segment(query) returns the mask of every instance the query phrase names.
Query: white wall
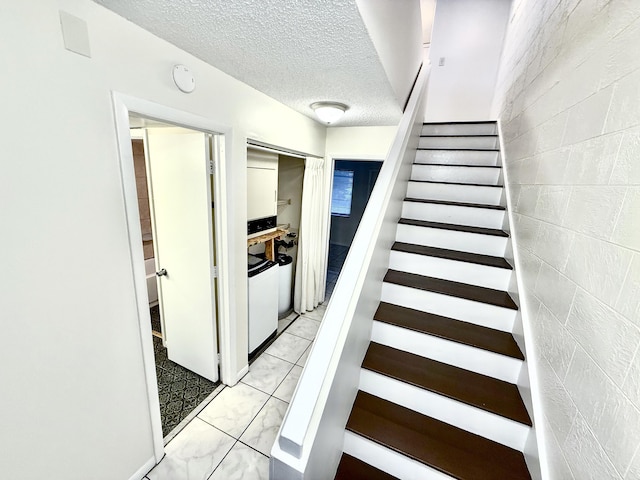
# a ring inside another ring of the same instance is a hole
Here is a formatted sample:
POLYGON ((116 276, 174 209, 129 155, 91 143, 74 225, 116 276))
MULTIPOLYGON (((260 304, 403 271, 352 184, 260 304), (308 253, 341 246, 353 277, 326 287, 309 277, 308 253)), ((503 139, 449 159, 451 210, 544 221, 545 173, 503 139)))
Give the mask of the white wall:
POLYGON ((430 55, 432 69, 425 121, 429 122, 489 120, 491 113, 491 107, 504 36, 509 16, 511 0, 437 0, 429 57, 430 55), (439 59, 444 58, 445 66, 439 66, 439 59))
POLYGON ((420 2, 414 1, 379 0, 356 0, 356 3, 392 88, 402 108, 407 100, 421 64, 423 55, 422 46, 422 27, 420 11, 420 2))
POLYGON ((127 236, 111 95, 112 89, 208 118, 232 130, 228 169, 232 269, 232 309, 238 370, 246 364, 246 136, 321 156, 324 152, 325 128, 185 53, 88 0, 35 0, 3 3, 0 25, 4 41, 0 43, 2 112, 0 120, 3 171, 0 180, 2 214, 0 263, 4 267, 0 303, 3 330, 0 352, 2 395, 0 442, 3 479, 129 479, 152 455, 152 442, 127 236), (59 8, 88 21, 92 59, 64 50, 60 29, 59 8), (170 69, 174 63, 187 63, 195 73, 197 86, 193 95, 182 94, 171 82, 170 69))
POLYGON ((326 140, 326 151, 325 155, 329 158, 340 159, 379 160, 384 160, 397 132, 397 126, 388 126, 386 127, 333 127, 327 129, 326 140))
POLYGON ((538 367, 546 423, 537 426, 538 432, 544 431, 552 479, 640 479, 640 254, 640 102, 640 56, 636 53, 640 40, 640 2, 554 1, 516 0, 508 32, 495 100, 495 116, 500 118, 503 127, 512 202, 515 207, 515 230, 524 281, 521 291, 527 302, 538 367))

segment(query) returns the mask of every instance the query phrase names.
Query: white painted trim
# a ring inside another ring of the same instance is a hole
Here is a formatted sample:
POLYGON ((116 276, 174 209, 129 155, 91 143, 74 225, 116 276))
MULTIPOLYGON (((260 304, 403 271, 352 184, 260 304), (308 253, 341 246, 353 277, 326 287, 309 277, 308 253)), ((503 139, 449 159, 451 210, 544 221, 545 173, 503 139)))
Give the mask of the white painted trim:
POLYGON ((381 322, 374 320, 371 337, 372 341, 433 360, 511 383, 516 384, 522 369, 523 361, 517 359, 460 343, 381 322))
POLYGON ((422 463, 394 451, 349 431, 345 431, 344 440, 344 452, 365 462, 402 480, 453 480, 453 478, 422 463))
POLYGON ((381 299, 385 302, 447 317, 507 332, 512 332, 515 318, 518 311, 464 298, 452 296, 391 283, 384 282, 382 289, 381 299))
POLYGON ((129 113, 135 113, 156 120, 164 121, 177 125, 210 133, 224 135, 224 143, 221 142, 220 157, 216 155, 215 201, 218 206, 216 210, 216 249, 219 275, 218 280, 218 322, 222 380, 225 384, 231 377, 236 368, 232 347, 235 343, 235 328, 230 318, 230 290, 228 274, 228 241, 227 190, 225 168, 226 164, 231 161, 230 154, 225 152, 224 145, 231 142, 231 129, 205 118, 148 101, 116 92, 112 92, 114 115, 118 146, 123 198, 126 217, 134 287, 137 305, 140 333, 140 338, 145 374, 155 461, 159 463, 164 455, 164 446, 158 398, 158 390, 146 288, 146 280, 135 176, 133 161, 129 120, 129 113))
POLYGON ((249 365, 247 364, 244 368, 239 371, 236 376, 236 380, 234 383, 234 384, 240 381, 245 375, 249 373, 249 365))
POLYGON ((503 257, 505 253, 508 242, 508 237, 503 237, 435 228, 410 225, 406 224, 398 224, 396 240, 402 242, 472 253, 484 254, 494 256, 503 257))
MULTIPOLYGON (((528 371, 529 389, 520 388, 520 394, 524 396, 529 391, 533 411, 528 412, 532 418, 536 439, 533 443, 537 448, 537 452, 533 452, 533 456, 537 453, 539 464, 541 479, 546 480, 550 478, 549 457, 546 437, 549 433, 544 430, 544 408, 538 370, 539 361, 535 344, 535 336, 532 330, 528 310, 526 295, 519 295, 520 320, 522 324, 525 343, 525 367, 528 371)), ((513 203, 511 197, 510 184, 504 158, 505 150, 502 132, 502 124, 500 118, 497 123, 500 146, 499 164, 501 164, 507 209, 507 216, 510 225, 514 225, 513 212, 513 203)), ((519 255, 519 249, 516 237, 511 231, 510 237, 514 257, 515 275, 518 285, 524 285, 521 271, 523 267, 519 255)), ((525 459, 529 460, 530 453, 525 450, 525 459)), ((530 468, 532 474, 537 470, 530 468)))
POLYGON ((128 480, 140 480, 144 479, 146 474, 156 465, 156 461, 154 456, 151 456, 128 480))
POLYGON ((392 250, 389 261, 389 268, 395 270, 436 278, 444 279, 466 284, 473 285, 499 290, 507 291, 513 270, 503 268, 428 255, 424 255, 396 250, 392 250))
POLYGON ((386 376, 363 368, 361 372, 360 383, 360 390, 453 426, 491 440, 519 451, 523 450, 530 430, 528 426, 476 407, 386 376))

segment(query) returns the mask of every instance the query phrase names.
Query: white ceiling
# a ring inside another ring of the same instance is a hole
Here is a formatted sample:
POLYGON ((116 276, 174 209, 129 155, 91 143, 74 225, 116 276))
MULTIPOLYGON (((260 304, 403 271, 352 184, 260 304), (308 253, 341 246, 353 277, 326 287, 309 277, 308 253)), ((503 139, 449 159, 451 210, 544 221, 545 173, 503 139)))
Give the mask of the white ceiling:
POLYGON ((393 91, 354 0, 93 0, 143 28, 177 46, 243 82, 308 116, 314 118, 309 105, 315 101, 330 100, 347 104, 351 107, 338 125, 396 125, 400 119, 402 106, 393 91))

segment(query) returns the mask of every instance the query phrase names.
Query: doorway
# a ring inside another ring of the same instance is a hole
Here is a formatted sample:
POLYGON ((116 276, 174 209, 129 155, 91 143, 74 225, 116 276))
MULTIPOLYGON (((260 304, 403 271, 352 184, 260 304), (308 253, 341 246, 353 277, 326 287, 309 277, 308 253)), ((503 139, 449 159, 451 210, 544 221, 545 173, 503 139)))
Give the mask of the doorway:
MULTIPOLYGON (((202 351, 199 347, 182 356, 183 345, 189 345, 189 339, 196 339, 195 344, 202 345, 198 341, 198 324, 187 318, 183 335, 169 324, 167 316, 160 327, 167 349, 167 358, 181 365, 189 364, 187 369, 206 377, 212 370, 217 381, 219 365, 223 381, 233 383, 237 368, 237 362, 232 355, 234 338, 230 322, 229 251, 224 247, 228 244, 229 222, 227 211, 227 183, 225 166, 229 160, 225 148, 231 133, 230 127, 217 124, 209 119, 137 98, 113 92, 112 96, 117 134, 122 190, 126 216, 133 284, 135 293, 140 340, 149 410, 140 414, 150 415, 154 457, 156 464, 164 457, 164 441, 159 400, 158 373, 155 358, 144 257, 143 242, 132 147, 130 116, 167 125, 166 129, 176 128, 191 131, 184 138, 213 134, 213 142, 199 142, 212 154, 200 156, 198 162, 185 163, 169 175, 157 175, 150 180, 154 191, 149 193, 149 198, 166 200, 174 215, 185 198, 193 199, 192 190, 205 195, 206 203, 198 202, 198 214, 203 220, 195 223, 207 232, 203 235, 192 235, 200 241, 199 249, 206 245, 208 259, 204 263, 209 269, 207 277, 200 285, 208 282, 211 286, 206 293, 211 310, 218 313, 217 331, 212 314, 209 318, 209 333, 200 336, 213 347, 214 354, 209 356, 209 373, 195 366, 202 351), (172 195, 157 194, 157 184, 162 189, 163 180, 185 179, 180 176, 194 174, 194 168, 199 169, 196 185, 192 182, 187 187, 172 195), (218 254, 215 268, 213 258, 214 245, 218 254), (213 216, 212 205, 217 207, 213 216), (216 234, 213 238, 214 224, 216 234)), ((163 265, 158 271, 166 270, 167 274, 162 279, 178 280, 182 275, 183 265, 164 254, 162 262, 166 260, 173 266, 163 265)), ((167 309, 167 294, 183 298, 187 303, 193 300, 193 292, 177 290, 178 296, 168 288, 161 288, 158 300, 163 309, 167 309)), ((170 224, 174 222, 158 222, 157 208, 149 206, 158 228, 161 223, 170 224)), ((194 212, 189 212, 185 217, 193 217, 194 212)), ((155 254, 159 247, 154 245, 155 254)))
POLYGON ((382 161, 348 160, 334 160, 331 206, 331 216, 326 291, 326 297, 330 297, 334 288, 372 191, 382 165, 382 161))
POLYGON ((217 360, 215 295, 212 299, 210 292, 216 290, 207 263, 215 265, 213 228, 209 228, 208 216, 213 220, 215 213, 210 214, 198 204, 211 205, 211 194, 207 192, 208 172, 199 165, 205 157, 212 161, 214 135, 132 115, 130 119, 132 146, 145 265, 147 291, 149 303, 162 430, 165 438, 197 407, 213 392, 218 383, 217 360), (209 245, 203 245, 194 237, 211 238, 209 245))

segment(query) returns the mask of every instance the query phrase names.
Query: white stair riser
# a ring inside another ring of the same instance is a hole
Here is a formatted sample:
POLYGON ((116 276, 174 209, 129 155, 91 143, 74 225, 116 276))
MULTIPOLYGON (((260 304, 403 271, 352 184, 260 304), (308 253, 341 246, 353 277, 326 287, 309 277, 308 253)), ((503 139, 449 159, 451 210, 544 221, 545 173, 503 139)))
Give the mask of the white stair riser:
POLYGON ((362 368, 360 380, 360 389, 366 392, 454 426, 504 445, 519 451, 523 450, 530 430, 528 426, 446 397, 370 371, 362 368))
POLYGON ((407 197, 414 198, 476 203, 491 205, 501 205, 503 187, 490 187, 470 185, 462 185, 439 183, 426 183, 410 181, 408 184, 407 197))
POLYGON ((381 301, 401 306, 452 318, 459 320, 508 332, 512 332, 517 311, 505 308, 461 298, 384 282, 382 288, 381 301))
POLYGON ((403 218, 435 222, 495 229, 502 229, 505 212, 504 210, 498 210, 482 208, 450 205, 432 204, 426 203, 405 201, 403 204, 402 216, 403 218))
POLYGON ((453 478, 421 463, 383 446, 349 431, 345 431, 343 452, 388 473, 402 480, 454 480, 453 478))
POLYGON ((392 250, 390 254, 389 268, 400 271, 449 280, 499 290, 507 291, 513 270, 446 259, 425 255, 415 254, 392 250))
POLYGON ((494 123, 478 123, 476 124, 470 123, 468 124, 427 124, 423 125, 421 134, 424 135, 497 135, 497 125, 494 123))
POLYGON ((491 166, 497 166, 499 156, 498 152, 492 151, 476 151, 434 150, 418 150, 415 159, 415 163, 422 164, 435 164, 468 165, 491 166))
POLYGON ((452 182, 472 184, 491 185, 498 185, 500 180, 501 169, 479 166, 474 166, 436 165, 414 164, 412 168, 411 180, 435 181, 444 182, 452 182))
POLYGON ((438 149, 453 149, 472 150, 476 149, 485 150, 496 150, 500 147, 497 137, 489 136, 428 136, 419 138, 419 148, 438 149))
POLYGON ((396 240, 402 242, 448 249, 457 250, 465 252, 483 254, 495 256, 504 256, 508 239, 507 237, 502 237, 449 230, 445 229, 399 224, 397 229, 396 240))
POLYGON ((523 362, 519 360, 482 349, 392 325, 374 320, 372 332, 371 341, 382 344, 427 358, 451 365, 511 383, 516 384, 522 368, 523 362))

